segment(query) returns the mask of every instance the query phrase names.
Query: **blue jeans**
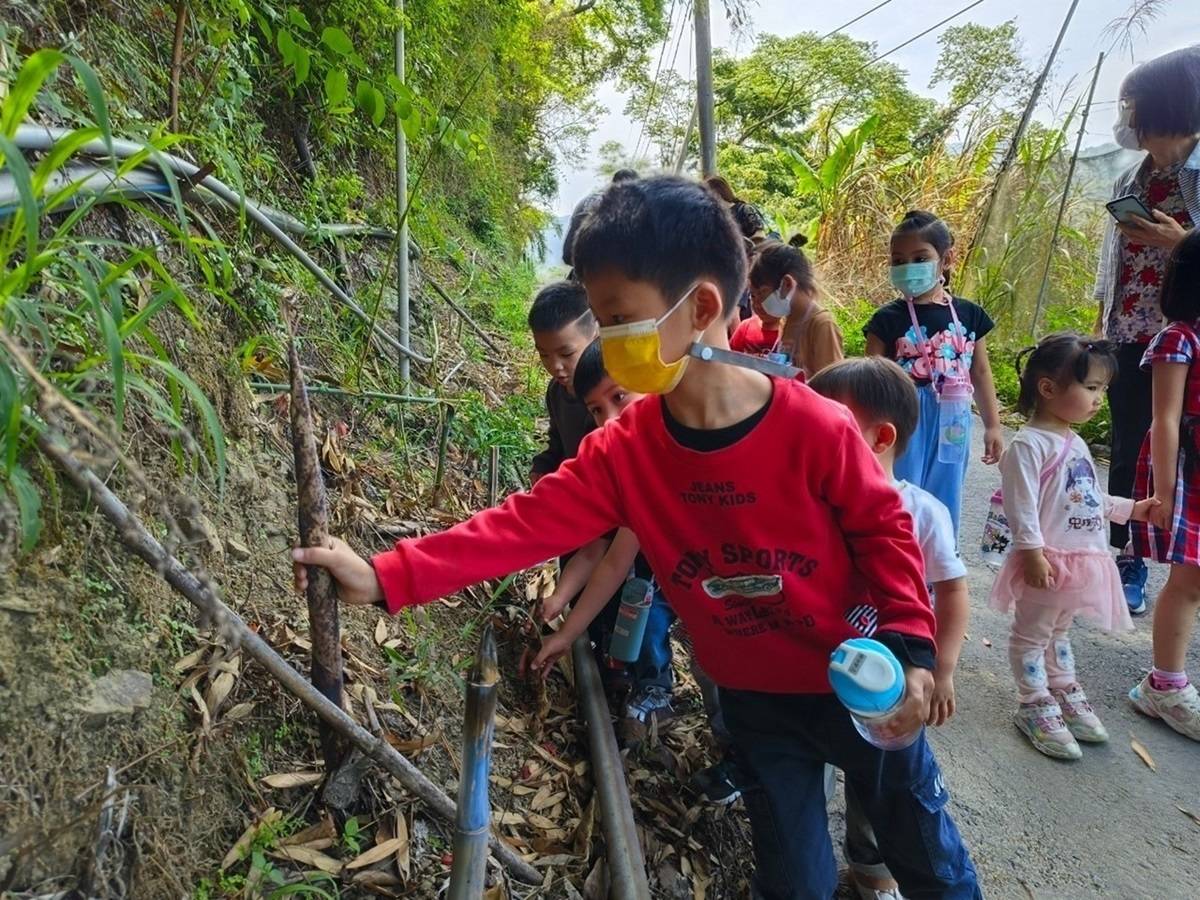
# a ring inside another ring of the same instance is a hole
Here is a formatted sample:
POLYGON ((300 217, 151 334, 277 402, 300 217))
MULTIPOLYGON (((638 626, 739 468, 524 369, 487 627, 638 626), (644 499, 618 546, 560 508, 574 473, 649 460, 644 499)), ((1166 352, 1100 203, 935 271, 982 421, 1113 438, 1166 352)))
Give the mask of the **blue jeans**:
MULTIPOLYGON (((670 629, 676 617, 668 602, 657 587, 654 592, 638 660, 624 667, 632 682, 632 690, 652 686, 659 686, 669 689, 673 686, 672 655, 670 640, 670 629)), ((620 605, 620 593, 617 593, 588 627, 589 635, 596 649, 602 673, 613 628, 620 605)))
POLYGON ((924 734, 906 750, 884 752, 867 743, 855 729, 847 712, 833 695, 773 694, 721 689, 722 709, 740 759, 753 782, 743 790, 752 829, 755 859, 754 894, 766 900, 829 900, 837 889, 838 875, 827 823, 823 772, 826 763, 841 768, 877 835, 880 853, 908 900, 975 900, 982 896, 971 860, 946 806, 950 797, 924 734))
MULTIPOLYGON (((939 407, 937 391, 930 385, 918 386, 919 406, 920 411, 917 427, 904 453, 894 461, 894 477, 920 487, 932 494, 946 506, 951 515, 956 541, 958 537, 963 487, 970 452, 958 463, 943 463, 938 458, 939 407)), ((970 431, 968 430, 966 446, 970 447, 970 431)))

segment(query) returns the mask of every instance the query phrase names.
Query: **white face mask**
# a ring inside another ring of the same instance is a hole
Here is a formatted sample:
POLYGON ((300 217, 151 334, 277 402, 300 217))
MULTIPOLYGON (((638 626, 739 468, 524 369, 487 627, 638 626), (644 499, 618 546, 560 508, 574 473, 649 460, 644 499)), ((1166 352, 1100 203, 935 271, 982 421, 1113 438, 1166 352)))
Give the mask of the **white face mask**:
POLYGON ((1133 105, 1131 101, 1122 99, 1119 104, 1118 118, 1113 127, 1113 134, 1115 142, 1124 149, 1135 150, 1141 149, 1140 140, 1137 130, 1130 124, 1132 119, 1133 111, 1133 105))
POLYGON ((774 291, 762 301, 762 307, 764 312, 768 315, 777 318, 782 318, 788 315, 791 308, 791 301, 790 297, 783 294, 781 288, 774 291))

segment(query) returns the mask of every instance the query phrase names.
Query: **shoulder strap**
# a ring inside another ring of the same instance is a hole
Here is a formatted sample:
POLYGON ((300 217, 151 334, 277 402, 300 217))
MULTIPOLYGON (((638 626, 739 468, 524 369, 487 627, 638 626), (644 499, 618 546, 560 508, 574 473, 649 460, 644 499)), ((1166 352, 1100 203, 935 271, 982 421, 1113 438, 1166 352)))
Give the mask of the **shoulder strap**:
POLYGON ((1057 455, 1043 470, 1040 477, 1040 484, 1045 485, 1055 472, 1063 463, 1074 441, 1075 434, 1071 432, 1064 441, 1061 449, 1057 455))

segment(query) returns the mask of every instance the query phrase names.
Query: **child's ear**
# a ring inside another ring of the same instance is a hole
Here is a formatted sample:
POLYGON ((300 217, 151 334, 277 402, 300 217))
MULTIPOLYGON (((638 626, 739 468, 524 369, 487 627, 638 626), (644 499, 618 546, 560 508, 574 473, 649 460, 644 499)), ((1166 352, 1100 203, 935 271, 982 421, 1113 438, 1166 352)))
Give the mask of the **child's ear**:
POLYGON ((778 289, 781 296, 785 297, 789 297, 795 289, 797 284, 794 278, 790 275, 785 274, 781 281, 778 289))
POLYGON ((1037 386, 1038 395, 1043 399, 1049 399, 1054 396, 1057 388, 1055 381, 1049 377, 1042 377, 1038 379, 1037 386))
POLYGON ((957 249, 952 245, 942 256, 941 261, 943 270, 948 270, 953 268, 957 260, 957 249))
POLYGON ((883 422, 876 426, 876 431, 874 443, 872 447, 873 451, 877 454, 881 454, 895 445, 897 438, 897 430, 894 424, 890 422, 883 422))
POLYGON ((708 281, 701 281, 694 294, 693 317, 692 315, 694 329, 698 331, 705 331, 715 321, 724 320, 723 301, 720 290, 714 282, 708 281))

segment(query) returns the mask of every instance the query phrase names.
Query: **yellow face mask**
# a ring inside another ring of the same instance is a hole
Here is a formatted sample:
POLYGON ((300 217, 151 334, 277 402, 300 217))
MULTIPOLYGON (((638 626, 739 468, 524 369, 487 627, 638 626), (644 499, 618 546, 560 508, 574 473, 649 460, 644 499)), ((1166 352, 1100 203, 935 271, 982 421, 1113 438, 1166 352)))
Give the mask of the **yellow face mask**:
POLYGON ((663 362, 661 355, 661 339, 659 328, 688 298, 698 286, 698 282, 690 287, 662 317, 600 328, 599 333, 603 360, 606 371, 618 384, 630 391, 645 394, 663 394, 671 391, 681 380, 690 358, 686 353, 679 359, 670 363, 663 362))

